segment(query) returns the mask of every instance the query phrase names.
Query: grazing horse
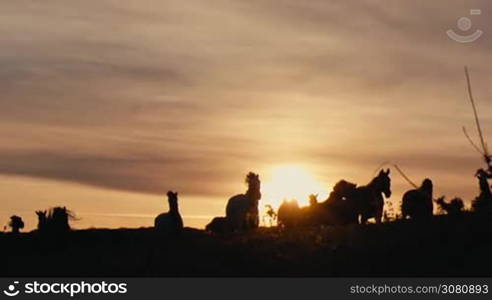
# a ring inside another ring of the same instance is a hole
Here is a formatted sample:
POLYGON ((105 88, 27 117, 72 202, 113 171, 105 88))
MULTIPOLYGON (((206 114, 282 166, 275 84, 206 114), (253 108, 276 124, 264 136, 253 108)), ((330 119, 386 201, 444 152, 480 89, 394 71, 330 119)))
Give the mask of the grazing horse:
MULTIPOLYGON (((388 199, 391 195, 391 188, 390 190, 391 181, 389 176, 390 172, 390 168, 385 171, 381 170, 379 173, 369 184, 355 188, 352 194, 348 197, 347 201, 353 201, 356 211, 356 218, 361 218, 360 223, 365 224, 369 218, 374 218, 377 224, 381 223, 381 221, 383 214, 384 199, 382 193, 388 199)), ((358 220, 353 220, 357 223, 358 220)))
POLYGON ((178 203, 178 193, 176 192, 168 191, 167 196, 168 196, 169 210, 167 213, 162 213, 155 218, 154 225, 155 229, 160 233, 169 234, 175 235, 181 233, 183 229, 183 222, 181 216, 179 212, 178 203))
POLYGON ((258 227, 259 223, 258 203, 261 198, 259 175, 252 172, 249 172, 246 177, 245 183, 249 186, 245 194, 239 194, 234 196, 229 199, 226 208, 226 216, 233 231, 239 231, 243 230, 254 229, 258 227))
POLYGON ((460 216, 462 216, 463 212, 464 206, 463 200, 459 198, 453 198, 450 202, 446 202, 444 198, 444 196, 443 196, 435 200, 438 205, 441 211, 443 211, 447 213, 447 215, 455 217, 460 216))
POLYGON ((298 226, 300 222, 301 216, 301 210, 296 200, 284 200, 280 206, 277 213, 278 222, 278 226, 282 228, 290 228, 298 226))
POLYGON ((432 217, 433 213, 433 184, 431 180, 426 177, 418 189, 409 190, 403 195, 401 209, 402 216, 404 219, 408 216, 413 219, 428 219, 432 217))

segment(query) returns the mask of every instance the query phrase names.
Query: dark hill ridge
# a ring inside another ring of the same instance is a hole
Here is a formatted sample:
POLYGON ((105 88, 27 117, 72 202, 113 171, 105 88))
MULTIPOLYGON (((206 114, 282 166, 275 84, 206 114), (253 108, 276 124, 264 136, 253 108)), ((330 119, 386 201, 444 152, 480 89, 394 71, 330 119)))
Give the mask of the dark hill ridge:
POLYGON ((0 234, 0 253, 3 261, 0 276, 114 276, 118 277, 137 276, 296 276, 492 276, 492 220, 490 216, 467 213, 461 217, 437 216, 427 223, 416 223, 409 221, 398 221, 376 225, 362 225, 339 227, 311 228, 299 228, 282 232, 275 228, 261 228, 257 231, 246 234, 226 237, 213 236, 201 230, 186 228, 182 236, 174 239, 159 238, 151 228, 131 229, 89 229, 69 232, 64 239, 55 241, 34 232, 17 235, 0 234))

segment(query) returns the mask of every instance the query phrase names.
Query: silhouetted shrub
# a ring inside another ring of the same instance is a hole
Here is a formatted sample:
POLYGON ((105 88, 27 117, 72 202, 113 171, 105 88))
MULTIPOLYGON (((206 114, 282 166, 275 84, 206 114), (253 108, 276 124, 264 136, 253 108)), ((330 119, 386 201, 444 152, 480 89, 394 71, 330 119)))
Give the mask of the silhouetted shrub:
POLYGON ((428 220, 432 217, 433 213, 433 182, 427 178, 423 180, 423 181, 420 187, 416 189, 409 190, 403 195, 401 207, 401 212, 403 218, 409 217, 416 220, 428 220))
POLYGON ((210 233, 217 234, 224 234, 231 233, 232 229, 231 225, 229 221, 226 217, 215 217, 210 223, 206 225, 205 230, 210 233))

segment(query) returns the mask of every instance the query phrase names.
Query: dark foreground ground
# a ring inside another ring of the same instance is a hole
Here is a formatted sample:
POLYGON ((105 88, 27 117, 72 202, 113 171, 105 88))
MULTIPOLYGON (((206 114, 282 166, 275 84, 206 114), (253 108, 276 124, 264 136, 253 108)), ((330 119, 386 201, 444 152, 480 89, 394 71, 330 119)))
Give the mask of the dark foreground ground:
POLYGON ((0 276, 22 276, 26 277, 51 276, 208 276, 388 276, 492 276, 492 221, 490 217, 467 214, 460 218, 440 216, 427 223, 416 223, 409 221, 400 221, 376 225, 317 228, 282 231, 264 228, 252 233, 227 237, 216 237, 199 230, 187 228, 180 239, 164 239, 157 236, 151 229, 83 230, 70 232, 64 239, 55 241, 34 233, 27 233, 16 236, 0 233, 0 276))

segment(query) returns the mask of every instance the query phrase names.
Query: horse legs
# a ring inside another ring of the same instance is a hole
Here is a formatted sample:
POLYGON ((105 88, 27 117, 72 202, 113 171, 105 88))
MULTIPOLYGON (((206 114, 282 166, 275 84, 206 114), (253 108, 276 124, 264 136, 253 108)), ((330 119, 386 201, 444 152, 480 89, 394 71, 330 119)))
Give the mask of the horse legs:
POLYGON ((379 213, 373 218, 375 218, 376 224, 381 224, 382 216, 382 215, 383 214, 379 213))

